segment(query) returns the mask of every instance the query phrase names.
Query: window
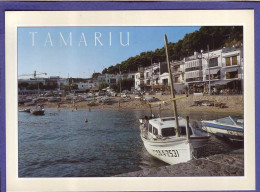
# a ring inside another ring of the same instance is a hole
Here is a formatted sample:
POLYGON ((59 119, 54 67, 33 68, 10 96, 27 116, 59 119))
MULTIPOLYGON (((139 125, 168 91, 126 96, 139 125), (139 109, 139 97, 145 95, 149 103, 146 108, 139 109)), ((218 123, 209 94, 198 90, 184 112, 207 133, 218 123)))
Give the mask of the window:
POLYGON ((218 65, 218 58, 213 58, 209 60, 209 67, 219 66, 218 65))
POLYGON ((196 67, 186 68, 185 71, 186 72, 198 70, 202 70, 202 66, 198 66, 196 67))
POLYGON ((162 131, 162 135, 163 137, 174 136, 176 135, 175 128, 173 127, 169 128, 163 128, 162 131))
MULTIPOLYGON (((179 127, 180 131, 180 135, 186 135, 186 127, 179 127)), ((192 135, 191 127, 189 127, 189 134, 192 135)))
POLYGON ((226 72, 226 79, 229 79, 238 78, 238 71, 233 71, 235 72, 226 72))
POLYGON ((168 85, 168 79, 163 79, 163 83, 164 85, 168 85))
POLYGON ((231 56, 233 57, 228 57, 224 58, 226 59, 226 66, 229 66, 238 65, 237 58, 237 56, 231 56))
POLYGON ((237 65, 237 56, 233 56, 232 59, 232 65, 237 65))
POLYGON ((230 58, 228 57, 224 58, 226 59, 226 66, 230 66, 231 65, 230 60, 230 58))
POLYGON ((196 78, 190 78, 186 79, 186 82, 199 81, 203 81, 203 77, 198 77, 196 78))
POLYGON ((148 126, 148 130, 151 134, 152 132, 152 125, 150 123, 148 126))
POLYGON ((153 129, 153 133, 154 135, 158 135, 158 129, 154 127, 153 129))

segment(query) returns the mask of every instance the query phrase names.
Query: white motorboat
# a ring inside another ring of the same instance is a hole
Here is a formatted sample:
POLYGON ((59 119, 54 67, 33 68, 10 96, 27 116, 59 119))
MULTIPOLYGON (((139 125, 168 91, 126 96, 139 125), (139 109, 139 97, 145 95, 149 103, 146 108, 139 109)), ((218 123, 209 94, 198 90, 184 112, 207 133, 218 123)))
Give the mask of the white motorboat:
POLYGON ((180 135, 177 137, 175 126, 175 117, 165 117, 163 118, 156 118, 147 120, 146 124, 144 119, 140 120, 141 124, 140 126, 141 132, 141 138, 148 153, 157 158, 169 164, 175 164, 188 161, 197 156, 199 153, 207 143, 210 137, 207 133, 200 130, 193 128, 189 123, 188 129, 190 133, 186 134, 186 120, 180 117, 178 118, 180 135))
POLYGON ((230 116, 210 121, 205 120, 201 121, 202 123, 202 129, 208 132, 208 133, 212 133, 218 136, 222 137, 226 137, 230 139, 230 140, 243 141, 244 137, 244 121, 242 117, 238 116, 230 116))

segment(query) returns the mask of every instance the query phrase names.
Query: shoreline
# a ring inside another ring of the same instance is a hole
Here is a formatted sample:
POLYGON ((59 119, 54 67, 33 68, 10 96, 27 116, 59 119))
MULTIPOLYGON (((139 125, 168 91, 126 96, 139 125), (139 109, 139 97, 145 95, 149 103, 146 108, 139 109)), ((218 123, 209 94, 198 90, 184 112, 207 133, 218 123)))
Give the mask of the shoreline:
MULTIPOLYGON (((235 114, 240 114, 240 115, 244 114, 243 95, 239 95, 235 96, 190 96, 184 99, 178 100, 176 102, 178 109, 179 113, 192 112, 212 112, 226 114, 232 113, 235 114), (222 108, 214 106, 194 106, 194 101, 198 100, 205 100, 217 102, 224 103, 226 107, 222 108)), ((89 110, 150 110, 149 105, 142 101, 135 99, 133 95, 130 96, 131 99, 124 102, 120 102, 120 108, 119 105, 119 101, 120 97, 112 97, 113 100, 110 105, 106 104, 100 103, 96 100, 94 106, 89 106, 89 101, 80 101, 75 103, 75 107, 71 101, 62 100, 62 102, 53 102, 55 103, 45 102, 43 104, 45 109, 61 109, 78 110, 82 109, 89 110)), ((166 100, 170 98, 170 95, 153 95, 150 97, 154 97, 160 100, 166 100)), ((161 111, 167 111, 172 110, 173 104, 169 103, 165 106, 161 106, 161 111)), ((18 107, 22 109, 27 108, 32 108, 36 105, 30 106, 21 105, 23 106, 18 107)), ((159 111, 159 107, 152 107, 152 111, 159 111)))
MULTIPOLYGON (((213 108, 208 107, 204 107, 202 108, 196 108, 182 109, 178 109, 178 112, 182 113, 189 112, 208 112, 215 113, 228 114, 233 113, 231 114, 242 115, 244 114, 244 111, 237 111, 225 110, 227 111, 220 110, 216 110, 213 108)), ((91 108, 90 107, 91 111, 92 111, 115 110, 133 110, 145 111, 150 109, 148 108, 122 108, 124 107, 118 108, 113 108, 103 107, 105 108, 99 107, 91 108)), ((48 106, 46 107, 44 107, 44 109, 59 110, 74 110, 74 108, 72 107, 60 107, 60 108, 48 106)), ((89 108, 78 107, 77 110, 77 111, 82 110, 89 110, 89 108)), ((165 110, 160 110, 162 111, 171 111, 171 109, 163 109, 165 110)), ((158 112, 159 110, 152 110, 158 112)), ((33 105, 32 108, 34 107, 33 105)), ((30 107, 25 107, 28 108, 30 107)))

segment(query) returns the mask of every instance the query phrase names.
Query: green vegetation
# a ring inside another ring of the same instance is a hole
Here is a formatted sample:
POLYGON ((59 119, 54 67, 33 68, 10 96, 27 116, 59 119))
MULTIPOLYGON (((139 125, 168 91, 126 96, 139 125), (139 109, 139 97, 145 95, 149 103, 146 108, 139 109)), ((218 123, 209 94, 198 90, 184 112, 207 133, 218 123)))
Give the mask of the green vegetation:
POLYGON ((120 81, 121 83, 121 91, 126 90, 131 91, 131 89, 134 85, 134 79, 128 78, 130 79, 125 79, 121 80, 116 84, 111 84, 110 87, 112 89, 116 91, 116 92, 120 92, 120 81))
MULTIPOLYGON (((134 86, 134 80, 130 78, 131 79, 125 79, 121 80, 121 91, 126 90, 130 91, 132 89, 130 88, 134 86)), ((119 80, 118 86, 119 88, 120 82, 119 80)))
POLYGON ((99 89, 101 90, 108 87, 109 85, 106 83, 102 82, 101 84, 100 82, 99 89))
POLYGON ((63 86, 63 89, 66 91, 77 90, 78 89, 78 85, 73 83, 73 84, 63 86))
MULTIPOLYGON (((243 26, 233 26, 235 27, 226 26, 222 27, 216 26, 212 27, 201 27, 199 31, 196 31, 192 33, 186 34, 184 38, 175 43, 170 42, 168 45, 169 57, 170 60, 180 60, 188 56, 193 55, 194 51, 200 52, 202 50, 207 50, 207 45, 209 45, 211 51, 213 49, 218 49, 223 47, 227 47, 235 45, 241 45, 243 42, 243 26)), ((139 67, 145 67, 151 65, 151 62, 160 62, 165 61, 165 52, 164 47, 153 51, 143 52, 138 55, 134 57, 131 57, 124 61, 120 63, 110 67, 106 68, 102 71, 102 74, 107 73, 114 74, 119 72, 119 65, 121 72, 137 71, 139 67)))
POLYGON ((23 82, 18 84, 18 88, 23 88, 21 89, 26 88, 28 90, 39 90, 37 89, 44 90, 53 90, 57 89, 58 85, 57 87, 57 83, 47 83, 46 85, 42 85, 44 84, 40 82, 41 83, 34 83, 30 84, 26 82, 23 82))

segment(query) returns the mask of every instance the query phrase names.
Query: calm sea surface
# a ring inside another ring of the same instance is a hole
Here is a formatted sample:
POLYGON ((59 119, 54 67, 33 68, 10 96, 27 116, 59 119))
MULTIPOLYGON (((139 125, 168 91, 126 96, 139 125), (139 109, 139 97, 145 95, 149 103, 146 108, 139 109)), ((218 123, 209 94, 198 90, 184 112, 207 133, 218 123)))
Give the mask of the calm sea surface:
MULTIPOLYGON (((126 110, 93 110, 89 112, 88 110, 80 110, 73 112, 69 110, 46 109, 45 116, 34 116, 27 113, 19 112, 19 121, 18 125, 19 137, 19 155, 18 159, 19 163, 19 177, 105 177, 140 170, 144 168, 155 167, 165 165, 164 163, 150 156, 146 151, 141 140, 140 135, 138 118, 149 115, 150 111, 126 110), (87 117, 89 123, 84 123, 87 117)), ((198 113, 194 112, 187 114, 179 114, 182 115, 189 115, 191 119, 196 120, 218 118, 224 116, 212 113, 198 113)), ((167 111, 163 113, 169 115, 167 111)))

